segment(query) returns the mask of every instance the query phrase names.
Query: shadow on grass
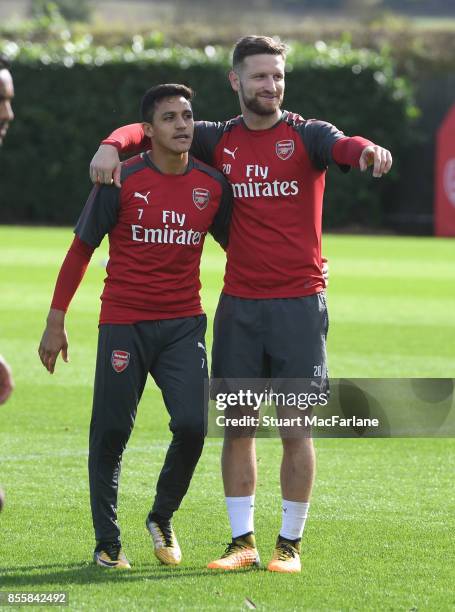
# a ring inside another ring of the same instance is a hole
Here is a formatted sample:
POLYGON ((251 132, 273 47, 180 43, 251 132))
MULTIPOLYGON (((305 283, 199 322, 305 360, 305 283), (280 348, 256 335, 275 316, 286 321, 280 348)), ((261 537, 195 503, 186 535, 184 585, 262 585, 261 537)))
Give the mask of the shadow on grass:
MULTIPOLYGON (((104 569, 92 564, 85 563, 81 564, 54 564, 18 566, 0 570, 0 580, 1 588, 37 587, 41 585, 90 584, 118 582, 132 583, 138 581, 162 581, 173 579, 199 577, 219 579, 220 575, 225 575, 230 572, 214 571, 203 568, 186 567, 174 568, 159 566, 152 564, 142 564, 137 568, 133 566, 133 570, 114 570, 104 569)), ((262 570, 254 569, 255 573, 262 570)), ((241 573, 250 573, 249 570, 241 573)))

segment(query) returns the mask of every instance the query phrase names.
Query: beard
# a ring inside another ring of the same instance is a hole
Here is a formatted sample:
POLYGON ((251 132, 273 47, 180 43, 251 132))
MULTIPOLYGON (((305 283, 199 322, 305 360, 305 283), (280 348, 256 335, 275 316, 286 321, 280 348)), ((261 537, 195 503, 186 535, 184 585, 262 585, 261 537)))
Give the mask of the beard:
POLYGON ((278 103, 277 107, 273 108, 269 107, 264 107, 260 101, 257 96, 247 97, 245 93, 244 88, 240 82, 240 90, 243 102, 246 108, 252 112, 258 115, 263 116, 267 116, 275 114, 277 108, 280 108, 283 98, 283 96, 277 99, 278 103))

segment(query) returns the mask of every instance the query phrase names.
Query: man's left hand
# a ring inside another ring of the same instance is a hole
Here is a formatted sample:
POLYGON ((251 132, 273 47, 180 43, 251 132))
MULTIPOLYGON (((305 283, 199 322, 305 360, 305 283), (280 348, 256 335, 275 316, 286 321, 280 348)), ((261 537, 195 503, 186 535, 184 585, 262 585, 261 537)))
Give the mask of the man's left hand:
POLYGON ((390 151, 377 145, 367 145, 362 152, 359 161, 359 167, 362 172, 366 170, 369 166, 373 165, 373 176, 378 178, 390 171, 392 164, 392 157, 390 151))

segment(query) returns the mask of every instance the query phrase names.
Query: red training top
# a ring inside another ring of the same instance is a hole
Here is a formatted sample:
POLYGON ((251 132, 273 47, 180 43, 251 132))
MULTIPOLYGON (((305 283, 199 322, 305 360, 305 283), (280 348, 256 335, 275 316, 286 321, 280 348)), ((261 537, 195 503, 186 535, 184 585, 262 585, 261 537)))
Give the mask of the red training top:
POLYGON ((114 186, 94 186, 75 229, 76 238, 65 261, 57 282, 52 307, 65 311, 81 279, 93 251, 101 242, 105 235, 109 233, 109 259, 102 300, 100 323, 116 323, 127 324, 145 320, 166 319, 198 315, 203 312, 199 292, 201 286, 199 278, 200 259, 206 233, 210 232, 223 247, 227 247, 232 201, 231 191, 227 182, 219 172, 190 157, 186 172, 181 175, 163 175, 152 163, 148 154, 144 153, 125 162, 122 168, 122 190, 114 186))
MULTIPOLYGON (((268 130, 249 130, 240 116, 223 123, 196 122, 192 153, 223 172, 233 189, 234 203, 224 282, 224 293, 244 298, 285 298, 305 296, 321 291, 324 287, 321 253, 322 208, 327 166, 333 160, 347 171, 351 165, 357 165, 363 147, 373 143, 360 137, 348 138, 334 126, 323 121, 302 119, 299 115, 283 111, 281 119, 268 130)), ((115 145, 122 152, 150 146, 150 141, 145 137, 140 123, 118 129, 102 143, 115 145)))

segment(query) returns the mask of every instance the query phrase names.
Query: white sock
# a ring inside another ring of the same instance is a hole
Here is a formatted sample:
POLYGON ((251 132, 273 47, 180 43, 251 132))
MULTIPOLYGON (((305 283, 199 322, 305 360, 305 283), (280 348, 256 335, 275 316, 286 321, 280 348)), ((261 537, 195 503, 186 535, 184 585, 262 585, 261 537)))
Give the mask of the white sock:
POLYGON ((232 537, 234 538, 254 531, 254 505, 255 495, 250 496, 240 497, 225 497, 232 533, 232 537))
POLYGON ((280 532, 281 537, 291 540, 295 540, 301 538, 303 533, 304 528, 308 513, 309 506, 309 502, 297 502, 282 499, 282 526, 280 532))

